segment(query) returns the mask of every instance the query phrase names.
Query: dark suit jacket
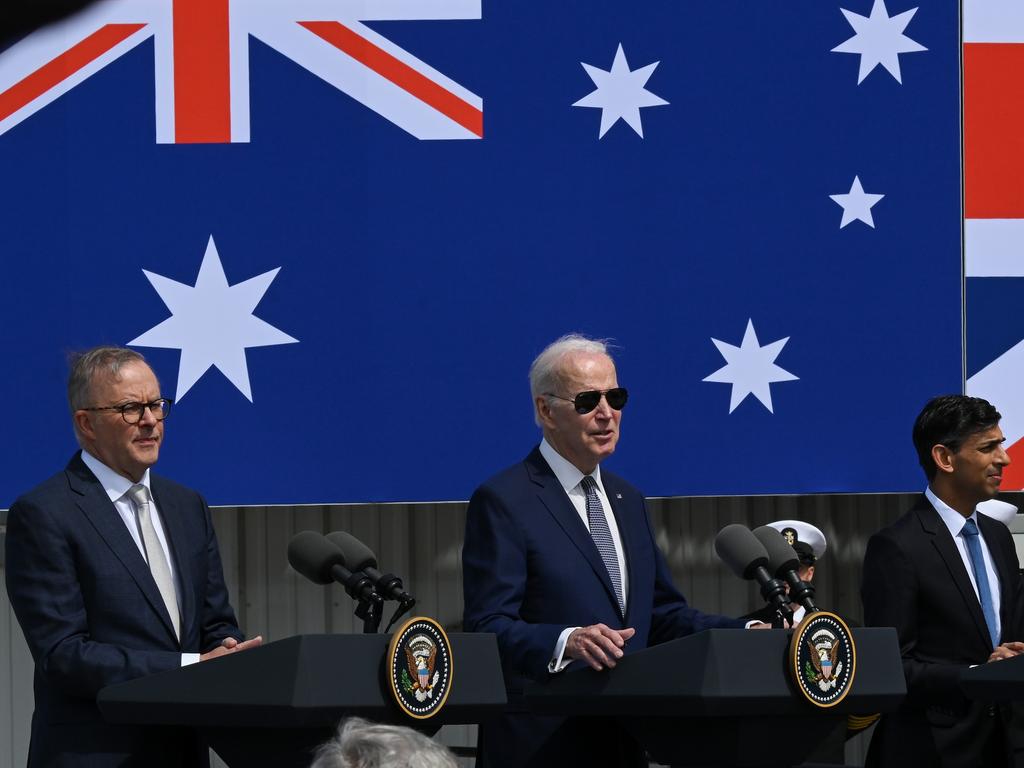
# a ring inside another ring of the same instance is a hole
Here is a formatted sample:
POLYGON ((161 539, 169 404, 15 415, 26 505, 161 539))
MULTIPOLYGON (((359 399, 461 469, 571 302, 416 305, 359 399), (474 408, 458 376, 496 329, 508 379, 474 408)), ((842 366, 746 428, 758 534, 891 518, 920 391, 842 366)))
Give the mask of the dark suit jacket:
POLYGON ((6 583, 10 599, 35 661, 34 687, 35 701, 29 759, 29 766, 196 765, 205 761, 205 750, 192 733, 167 729, 105 725, 96 704, 96 695, 104 686, 180 667, 182 652, 207 652, 227 637, 242 638, 229 602, 209 508, 197 493, 151 473, 151 489, 163 522, 181 590, 182 637, 179 644, 148 566, 102 486, 77 454, 64 470, 17 500, 9 511, 6 547, 6 583))
POLYGON ((600 475, 621 535, 628 576, 627 614, 621 618, 608 573, 585 525, 538 448, 524 460, 484 483, 473 495, 468 510, 463 558, 466 630, 496 633, 510 697, 510 715, 481 729, 481 766, 620 765, 634 745, 618 739, 617 729, 593 723, 516 714, 516 699, 526 679, 548 679, 547 668, 560 633, 567 627, 604 623, 613 628, 635 627, 636 633, 626 646, 626 653, 710 627, 743 627, 742 621, 695 611, 671 583, 668 567, 654 540, 641 492, 604 468, 600 475))
MULTIPOLYGON (((957 684, 963 669, 986 662, 993 649, 980 604, 950 531, 923 494, 910 511, 870 538, 864 561, 862 592, 865 623, 869 626, 893 626, 897 629, 909 695, 898 712, 884 716, 871 740, 868 765, 906 765, 963 768, 990 764, 982 754, 984 749, 1017 753, 1009 764, 1020 765, 1024 738, 1019 705, 994 707, 964 698, 957 684)), ((979 513, 977 523, 993 558, 1000 582, 1002 641, 1024 640, 1024 598, 1015 550, 1006 526, 979 513)))

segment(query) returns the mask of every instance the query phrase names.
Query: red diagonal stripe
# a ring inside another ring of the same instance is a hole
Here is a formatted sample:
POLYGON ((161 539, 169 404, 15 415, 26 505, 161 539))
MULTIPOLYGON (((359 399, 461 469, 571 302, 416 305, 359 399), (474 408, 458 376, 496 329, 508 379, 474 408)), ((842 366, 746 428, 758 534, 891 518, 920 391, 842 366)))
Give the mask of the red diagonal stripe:
POLYGON ((1000 488, 1003 491, 1019 490, 1024 489, 1024 440, 1019 440, 1007 449, 1012 463, 1003 470, 1003 479, 1000 488))
POLYGON ((230 108, 229 18, 228 0, 174 0, 173 10, 175 134, 176 143, 229 143, 231 139, 230 108))
POLYGON ((964 177, 966 218, 1024 218, 1024 45, 1007 43, 969 43, 964 45, 963 68, 964 110, 964 177))
POLYGON ((304 27, 388 80, 435 109, 479 137, 483 136, 483 112, 340 23, 334 22, 298 22, 304 27))
POLYGON ((108 24, 101 28, 0 94, 0 120, 5 119, 72 75, 145 26, 145 24, 108 24))

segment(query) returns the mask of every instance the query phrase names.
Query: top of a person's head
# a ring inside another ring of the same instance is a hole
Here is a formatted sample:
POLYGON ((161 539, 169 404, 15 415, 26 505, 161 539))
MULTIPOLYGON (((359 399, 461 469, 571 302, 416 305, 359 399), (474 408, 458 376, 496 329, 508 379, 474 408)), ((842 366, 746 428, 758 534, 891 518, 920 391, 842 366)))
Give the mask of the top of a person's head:
POLYGON ((914 423, 913 440, 919 462, 929 481, 935 477, 937 467, 932 456, 932 448, 937 445, 943 445, 955 454, 969 437, 998 425, 1002 415, 985 399, 963 395, 944 395, 933 398, 926 404, 914 423))
POLYGON ((310 768, 456 768, 456 762, 452 754, 447 748, 424 735, 408 727, 374 723, 354 717, 346 720, 340 725, 337 736, 320 747, 310 768))
MULTIPOLYGON (((72 415, 79 410, 97 405, 92 402, 94 386, 98 380, 117 379, 123 367, 134 362, 148 365, 142 355, 134 350, 113 346, 100 346, 72 354, 70 358, 70 370, 67 387, 68 404, 72 415)), ((81 446, 82 438, 75 424, 76 438, 81 446)))
POLYGON ((566 358, 575 354, 604 355, 611 359, 608 341, 592 339, 576 332, 562 336, 547 346, 533 361, 529 370, 529 377, 532 401, 534 402, 534 413, 535 423, 539 426, 543 425, 536 409, 537 398, 559 389, 562 382, 563 365, 566 358))

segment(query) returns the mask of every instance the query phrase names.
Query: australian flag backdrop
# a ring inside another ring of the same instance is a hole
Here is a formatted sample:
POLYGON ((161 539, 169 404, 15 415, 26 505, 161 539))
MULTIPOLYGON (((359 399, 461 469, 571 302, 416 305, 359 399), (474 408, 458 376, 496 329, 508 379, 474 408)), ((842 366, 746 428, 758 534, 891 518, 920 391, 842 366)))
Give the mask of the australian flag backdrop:
POLYGON ((606 464, 651 495, 906 491, 924 485, 909 438, 914 417, 929 396, 964 390, 960 95, 961 7, 954 0, 637 0, 104 0, 6 44, 0 55, 0 326, 5 449, 0 467, 0 505, 59 469, 75 449, 64 393, 67 352, 100 343, 127 344, 146 355, 174 403, 157 471, 202 490, 213 504, 275 504, 466 499, 481 480, 524 456, 537 441, 527 379, 528 364, 547 343, 572 330, 615 340, 619 382, 630 390, 618 451, 606 464))

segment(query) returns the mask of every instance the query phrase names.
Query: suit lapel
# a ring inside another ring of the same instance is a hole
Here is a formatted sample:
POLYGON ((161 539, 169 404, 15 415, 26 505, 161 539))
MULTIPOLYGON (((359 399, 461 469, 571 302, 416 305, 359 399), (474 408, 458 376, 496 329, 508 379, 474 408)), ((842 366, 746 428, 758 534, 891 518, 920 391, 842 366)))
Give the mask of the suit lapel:
POLYGON ((151 474, 151 488, 168 542, 168 547, 175 564, 175 571, 180 591, 181 608, 180 606, 181 639, 187 638, 190 627, 189 623, 197 614, 192 604, 194 599, 193 576, 182 553, 187 551, 184 522, 186 512, 175 502, 179 495, 168 492, 164 480, 151 474))
POLYGON ((147 601, 156 613, 173 639, 174 634, 170 619, 148 565, 113 504, 99 482, 77 454, 67 466, 66 472, 71 490, 78 495, 78 506, 89 521, 127 571, 147 601))
POLYGON ((565 491, 537 448, 527 457, 525 464, 531 479, 537 487, 538 498, 589 564, 597 577, 603 585, 609 599, 618 611, 618 602, 606 567, 591 536, 565 491))
POLYGON ((969 615, 985 644, 990 646, 991 640, 978 597, 967 573, 964 562, 949 530, 926 497, 922 496, 914 508, 917 513, 923 529, 931 536, 932 543, 946 566, 969 615))

